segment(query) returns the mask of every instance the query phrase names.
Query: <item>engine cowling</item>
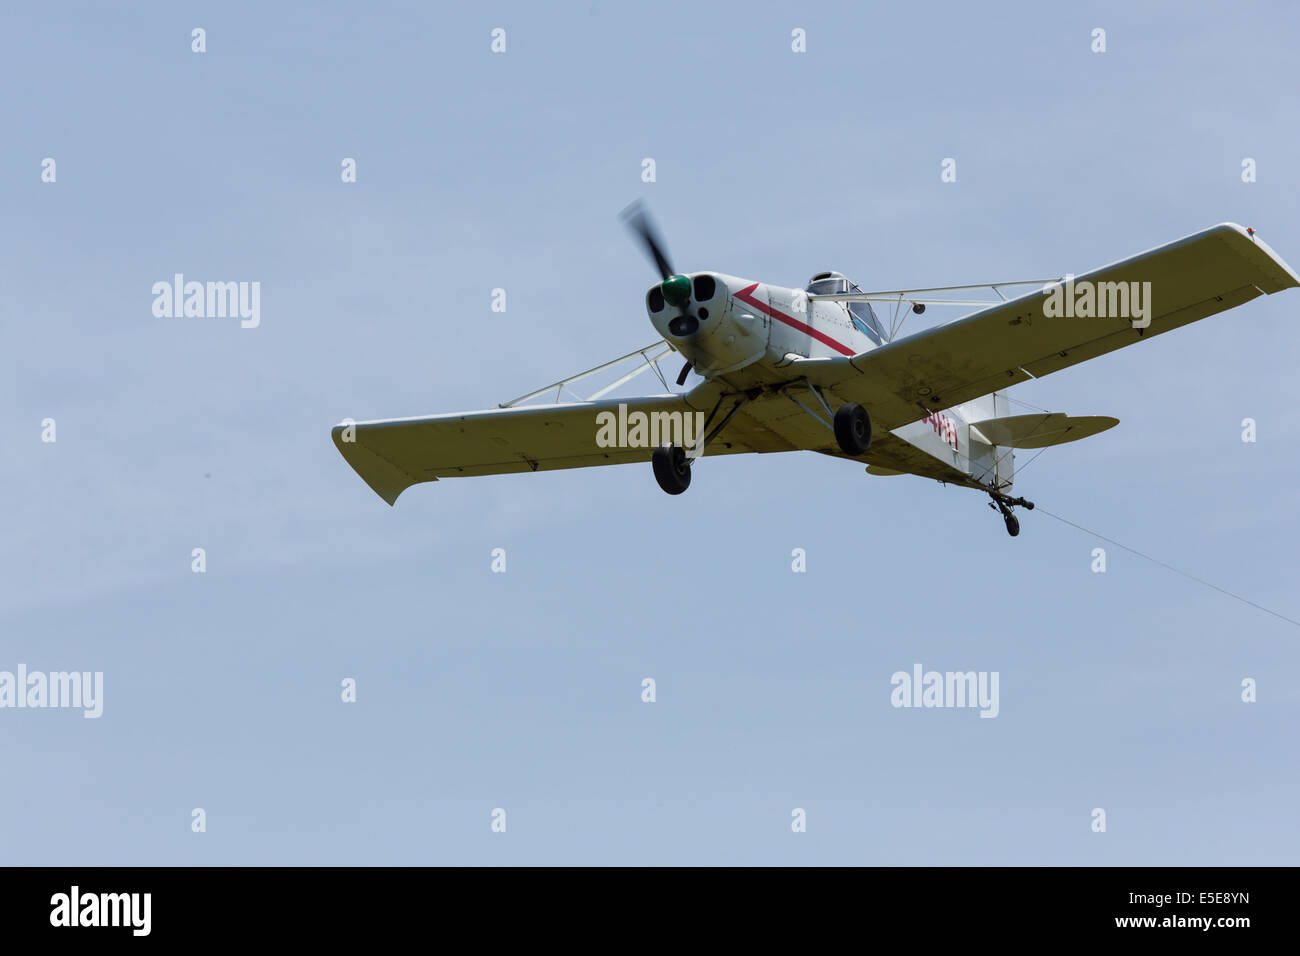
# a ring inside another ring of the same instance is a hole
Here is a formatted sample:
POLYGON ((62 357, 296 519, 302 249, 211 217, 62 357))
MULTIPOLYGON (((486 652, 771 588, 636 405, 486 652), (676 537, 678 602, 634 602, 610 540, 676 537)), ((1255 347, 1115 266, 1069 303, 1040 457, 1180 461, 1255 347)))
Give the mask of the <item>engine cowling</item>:
MULTIPOLYGON (((693 364, 699 373, 708 376, 734 371, 758 361, 766 352, 770 322, 766 314, 752 305, 736 298, 736 293, 754 286, 753 282, 714 272, 698 272, 685 276, 672 276, 650 290, 647 296, 647 312, 657 332, 693 364), (683 295, 685 284, 682 279, 689 280, 689 296, 683 295)), ((761 285, 753 294, 762 291, 761 285)))

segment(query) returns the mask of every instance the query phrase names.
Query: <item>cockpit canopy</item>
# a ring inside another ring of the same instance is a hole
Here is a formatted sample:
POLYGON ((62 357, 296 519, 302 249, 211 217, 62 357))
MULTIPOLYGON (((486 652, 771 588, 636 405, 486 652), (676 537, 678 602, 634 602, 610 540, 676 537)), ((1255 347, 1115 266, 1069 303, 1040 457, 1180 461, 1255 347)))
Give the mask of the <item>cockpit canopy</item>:
MULTIPOLYGON (((869 302, 850 302, 845 304, 855 327, 870 338, 878 345, 882 345, 887 338, 869 302)), ((816 274, 810 279, 805 291, 812 295, 824 295, 843 294, 862 291, 855 283, 851 283, 845 276, 837 272, 828 271, 816 274)))
POLYGON ((841 274, 836 272, 822 272, 815 275, 810 279, 805 291, 814 295, 840 294, 849 292, 849 280, 841 274))

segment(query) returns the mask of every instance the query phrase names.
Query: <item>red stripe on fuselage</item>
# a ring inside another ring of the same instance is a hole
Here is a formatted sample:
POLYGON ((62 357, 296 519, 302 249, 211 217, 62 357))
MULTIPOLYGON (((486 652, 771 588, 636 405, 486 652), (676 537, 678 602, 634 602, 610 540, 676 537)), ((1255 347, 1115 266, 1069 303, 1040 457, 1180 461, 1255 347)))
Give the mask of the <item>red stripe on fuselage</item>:
POLYGON ((854 350, 842 344, 823 333, 769 306, 753 296, 753 291, 758 287, 759 283, 754 284, 734 294, 734 297, 793 328, 800 332, 808 335, 843 355, 850 356, 855 354, 854 350))

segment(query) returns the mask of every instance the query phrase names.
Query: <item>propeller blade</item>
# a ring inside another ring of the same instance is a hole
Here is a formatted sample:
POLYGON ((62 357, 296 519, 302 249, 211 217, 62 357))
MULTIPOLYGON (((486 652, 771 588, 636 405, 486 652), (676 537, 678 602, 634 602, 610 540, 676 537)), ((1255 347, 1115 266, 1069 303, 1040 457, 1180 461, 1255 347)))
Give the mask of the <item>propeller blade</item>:
POLYGON ((684 385, 688 375, 693 367, 693 363, 688 361, 681 370, 676 380, 676 384, 680 386, 684 385))
POLYGON ((642 204, 638 199, 624 209, 620 215, 626 225, 637 234, 659 270, 661 278, 665 280, 676 274, 668 258, 665 245, 649 218, 642 204))

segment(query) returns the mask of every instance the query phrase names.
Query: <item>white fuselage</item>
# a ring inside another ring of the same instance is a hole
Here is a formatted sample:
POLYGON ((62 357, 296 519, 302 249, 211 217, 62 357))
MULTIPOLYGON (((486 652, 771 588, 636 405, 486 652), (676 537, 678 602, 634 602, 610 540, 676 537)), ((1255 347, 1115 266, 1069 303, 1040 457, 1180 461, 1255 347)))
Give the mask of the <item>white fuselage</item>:
MULTIPOLYGON (((648 295, 647 310, 656 331, 689 361, 700 375, 735 392, 781 385, 803 379, 804 373, 793 363, 798 359, 846 358, 881 347, 882 342, 865 331, 845 303, 811 298, 805 290, 786 288, 713 272, 690 273, 692 298, 680 308, 648 295), (698 317, 698 325, 688 335, 675 335, 669 324, 682 313, 698 317), (710 277, 711 283, 698 283, 699 277, 710 277)), ((925 410, 929 414, 892 432, 896 437, 983 483, 1010 490, 1015 461, 1008 451, 996 449, 975 435, 968 422, 1008 414, 1005 394, 997 391, 954 408, 925 410)), ((797 413, 789 422, 774 428, 798 428, 818 436, 820 427, 812 417, 797 413)))
POLYGON ((781 369, 796 358, 847 357, 878 347, 876 341, 856 327, 845 303, 820 301, 801 290, 771 285, 714 272, 689 273, 694 294, 701 276, 713 279, 712 295, 699 299, 693 294, 684 309, 699 318, 698 330, 686 336, 674 336, 668 324, 682 310, 665 303, 657 312, 648 306, 649 316, 658 333, 694 364, 696 371, 706 378, 720 380, 737 389, 779 383, 791 377, 781 369))

